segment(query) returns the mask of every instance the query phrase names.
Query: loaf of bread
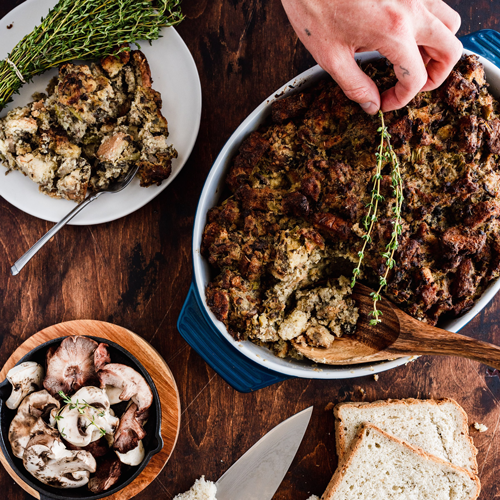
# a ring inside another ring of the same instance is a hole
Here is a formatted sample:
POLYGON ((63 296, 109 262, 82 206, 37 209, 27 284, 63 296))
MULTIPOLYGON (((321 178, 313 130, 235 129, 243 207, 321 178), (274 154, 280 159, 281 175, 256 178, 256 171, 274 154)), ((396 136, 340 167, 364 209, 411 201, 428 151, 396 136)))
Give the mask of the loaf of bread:
POLYGON ((477 472, 476 450, 468 431, 468 418, 465 412, 457 402, 451 399, 431 400, 404 399, 398 400, 377 401, 373 403, 342 403, 337 405, 334 410, 336 421, 337 453, 341 462, 344 458, 346 453, 363 422, 369 422, 386 432, 415 446, 422 448, 425 452, 464 468, 474 473, 477 472))
POLYGON ((372 424, 367 423, 362 425, 346 455, 329 484, 321 500, 467 500, 476 500, 480 492, 480 483, 477 477, 467 470, 456 466, 444 460, 425 453, 422 449, 412 446, 397 438, 381 430, 372 424))

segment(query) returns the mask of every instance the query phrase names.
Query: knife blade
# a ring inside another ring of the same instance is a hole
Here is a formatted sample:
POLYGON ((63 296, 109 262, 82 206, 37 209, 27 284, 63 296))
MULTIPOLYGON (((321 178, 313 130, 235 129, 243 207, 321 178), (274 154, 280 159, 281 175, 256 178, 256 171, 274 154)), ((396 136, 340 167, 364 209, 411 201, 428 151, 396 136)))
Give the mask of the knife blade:
POLYGON ((311 406, 277 425, 255 444, 221 476, 216 483, 217 491, 217 500, 271 500, 287 472, 295 456, 309 423, 313 408, 311 406))

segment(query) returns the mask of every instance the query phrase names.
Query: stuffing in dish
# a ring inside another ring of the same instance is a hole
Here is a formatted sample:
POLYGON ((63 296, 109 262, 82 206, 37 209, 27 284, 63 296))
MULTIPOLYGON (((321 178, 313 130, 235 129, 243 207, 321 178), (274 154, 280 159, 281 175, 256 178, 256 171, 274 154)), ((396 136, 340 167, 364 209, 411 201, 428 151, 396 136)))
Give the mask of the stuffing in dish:
POLYGON ((60 67, 57 79, 52 81, 45 94, 34 94, 34 101, 26 106, 13 109, 0 122, 0 158, 9 170, 18 170, 38 184, 41 192, 50 196, 79 202, 84 199, 88 190, 99 190, 107 187, 111 181, 125 174, 131 165, 140 164, 138 175, 142 186, 158 185, 171 174, 171 160, 177 156, 177 151, 167 142, 168 124, 161 112, 162 102, 160 94, 152 88, 151 72, 145 56, 139 50, 106 57, 98 63, 87 65, 65 64, 60 67))
POLYGON ((144 426, 148 418, 149 409, 153 402, 153 394, 149 385, 140 373, 129 366, 112 362, 106 345, 82 336, 66 337, 59 346, 49 348, 46 355, 46 370, 38 363, 30 361, 19 364, 8 372, 7 378, 12 385, 12 394, 6 402, 7 408, 17 411, 10 424, 8 436, 14 456, 21 459, 26 470, 44 484, 58 488, 78 488, 86 485, 94 494, 110 489, 127 471, 127 467, 139 465, 145 458, 143 439, 147 436, 144 426))
MULTIPOLYGON (((273 103, 271 119, 243 142, 227 176, 228 196, 209 211, 201 249, 217 273, 206 289, 207 305, 237 339, 248 339, 271 348, 278 356, 301 356, 292 348, 291 339, 326 347, 337 335, 351 333, 356 312, 349 300, 348 280, 359 259, 364 231, 362 222, 371 193, 371 179, 375 173, 379 120, 364 113, 357 104, 349 101, 332 79, 326 79, 312 87, 273 103), (304 317, 304 303, 326 288, 337 304, 323 304, 338 311, 335 321, 324 322, 322 305, 309 307, 304 317), (310 327, 320 327, 323 335, 307 336, 310 327)), ((385 295, 414 317, 434 326, 440 318, 457 316, 469 310, 490 281, 500 275, 500 167, 500 122, 498 101, 489 93, 483 68, 475 56, 464 56, 439 90, 419 93, 407 107, 384 115, 400 163, 404 185, 403 220, 395 267, 390 272, 385 295)), ((382 195, 386 198, 361 269, 361 279, 374 288, 385 269, 383 254, 392 234, 394 200, 389 163, 383 167, 382 195)), ((385 59, 363 67, 382 92, 395 84, 393 68, 385 59)))

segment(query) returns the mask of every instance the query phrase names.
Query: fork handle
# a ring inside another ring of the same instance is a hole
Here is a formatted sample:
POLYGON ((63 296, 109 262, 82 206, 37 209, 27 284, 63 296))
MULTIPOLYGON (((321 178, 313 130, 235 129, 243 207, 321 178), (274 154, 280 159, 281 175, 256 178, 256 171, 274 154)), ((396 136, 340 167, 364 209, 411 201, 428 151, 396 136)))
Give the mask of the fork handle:
POLYGON ((42 237, 21 257, 19 258, 11 268, 11 273, 13 276, 17 275, 38 251, 72 219, 87 206, 92 202, 96 200, 102 192, 99 192, 88 197, 80 203, 73 209, 60 221, 55 225, 42 237))

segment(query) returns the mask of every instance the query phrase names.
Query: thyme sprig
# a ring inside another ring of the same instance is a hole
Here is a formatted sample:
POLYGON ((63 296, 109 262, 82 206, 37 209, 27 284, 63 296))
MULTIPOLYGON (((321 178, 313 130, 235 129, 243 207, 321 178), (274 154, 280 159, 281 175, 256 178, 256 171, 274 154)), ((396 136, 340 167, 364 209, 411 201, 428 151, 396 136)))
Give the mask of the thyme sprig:
POLYGON ((385 273, 379 277, 379 289, 370 294, 373 300, 373 309, 369 314, 374 317, 370 320, 370 324, 374 326, 381 322, 382 311, 377 308, 377 304, 381 299, 381 292, 388 284, 387 280, 390 270, 394 268, 395 262, 394 256, 399 244, 399 237, 402 233, 402 220, 401 215, 403 199, 403 184, 399 160, 393 149, 390 139, 391 138, 384 121, 383 113, 379 111, 381 125, 376 131, 380 133, 381 141, 376 153, 377 163, 376 173, 373 178, 373 184, 371 200, 367 207, 369 211, 363 222, 366 232, 362 237, 364 241, 363 249, 357 253, 360 259, 356 268, 353 272, 351 284, 353 288, 359 275, 367 244, 371 242, 371 233, 377 218, 378 202, 384 199, 380 192, 381 170, 384 162, 390 162, 393 194, 396 201, 392 209, 393 228, 390 241, 386 246, 385 251, 382 255, 385 260, 385 273))
MULTIPOLYGON (((382 165, 387 153, 384 150, 384 135, 382 132, 380 143, 375 154, 377 161, 376 172, 372 178, 373 186, 372 184, 371 198, 370 202, 366 206, 368 209, 368 213, 363 219, 363 225, 366 231, 362 238, 364 242, 362 250, 358 252, 359 261, 358 262, 358 266, 354 269, 350 287, 354 287, 356 280, 359 276, 361 271, 361 266, 364 259, 366 247, 372 240, 371 235, 374 225, 377 220, 378 207, 379 203, 385 199, 380 193, 380 188, 382 177, 381 173, 382 169, 382 165)), ((381 111, 379 111, 382 123, 382 128, 385 129, 383 115, 381 111)))
MULTIPOLYGON (((93 413, 90 417, 86 411, 87 408, 95 411, 99 417, 105 417, 105 411, 97 408, 89 404, 83 399, 81 404, 77 399, 75 403, 70 397, 68 397, 62 390, 58 392, 64 402, 68 405, 70 410, 77 409, 78 413, 85 416, 90 422, 90 425, 97 427, 102 437, 106 434, 106 430, 98 425, 95 420, 95 416, 93 413)), ((55 418, 56 421, 65 418, 59 414, 55 418)), ((60 433, 65 437, 62 432, 60 433)))
MULTIPOLYGON (((34 76, 68 61, 79 59, 97 59, 115 53, 117 46, 135 43, 139 40, 153 41, 159 38, 161 28, 178 24, 183 18, 180 8, 180 0, 60 0, 35 29, 21 40, 8 56, 9 63, 5 60, 0 62, 0 110, 10 101, 13 94, 18 92, 22 83, 16 72, 16 68, 26 81, 30 81, 34 76)), ((129 50, 125 47, 120 50, 129 50)))

